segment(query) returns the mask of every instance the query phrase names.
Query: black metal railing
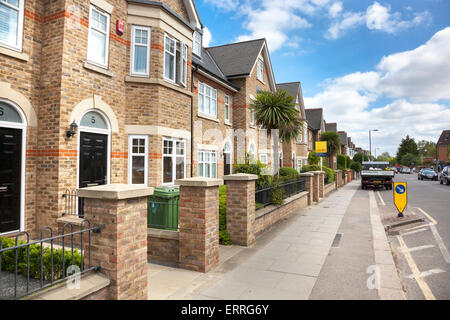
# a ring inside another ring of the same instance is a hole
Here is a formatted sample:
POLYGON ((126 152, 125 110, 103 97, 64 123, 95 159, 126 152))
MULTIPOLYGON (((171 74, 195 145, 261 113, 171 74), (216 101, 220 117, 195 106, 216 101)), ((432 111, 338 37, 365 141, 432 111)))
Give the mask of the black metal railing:
POLYGON ((302 192, 306 190, 306 185, 305 178, 299 178, 299 179, 292 181, 285 182, 281 184, 272 186, 271 185, 258 187, 255 192, 255 202, 257 210, 267 206, 273 203, 273 197, 275 193, 282 192, 282 199, 288 198, 302 192))
POLYGON ((81 223, 79 231, 74 231, 74 226, 70 223, 64 224, 61 235, 54 236, 52 227, 44 227, 40 233, 40 240, 30 241, 30 236, 28 232, 23 231, 17 234, 15 238, 0 238, 0 300, 19 299, 64 281, 73 279, 93 270, 99 270, 100 266, 91 266, 91 232, 100 233, 100 227, 90 227, 90 221, 86 220, 81 223), (79 237, 79 244, 75 245, 75 236, 79 237), (26 236, 26 241, 18 240, 21 236, 26 236), (87 244, 82 238, 87 235, 87 244), (89 256, 85 256, 85 245, 89 256), (70 229, 70 233, 65 233, 66 228, 70 229), (46 232, 50 237, 43 237, 46 232), (69 237, 69 244, 64 240, 69 237), (87 262, 87 267, 85 263, 85 257, 87 262))
POLYGON ((326 174, 324 177, 324 183, 325 185, 329 184, 329 178, 326 174))
POLYGON ((147 207, 148 228, 153 228, 169 230, 177 231, 179 223, 179 198, 173 198, 166 202, 154 201, 150 199, 148 200, 147 207))
POLYGON ((77 216, 81 218, 84 218, 84 199, 78 197, 76 190, 71 190, 71 192, 68 188, 65 193, 61 196, 64 200, 64 212, 63 210, 62 216, 71 215, 77 216))

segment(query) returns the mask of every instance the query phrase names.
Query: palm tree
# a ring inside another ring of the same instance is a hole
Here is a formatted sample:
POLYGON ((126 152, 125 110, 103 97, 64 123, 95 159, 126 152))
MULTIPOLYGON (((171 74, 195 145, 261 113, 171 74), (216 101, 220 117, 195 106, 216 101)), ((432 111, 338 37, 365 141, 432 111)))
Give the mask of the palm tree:
POLYGON ((257 125, 259 125, 270 133, 273 130, 278 130, 278 135, 275 135, 274 140, 273 160, 274 166, 274 172, 278 174, 279 165, 278 156, 279 158, 278 143, 279 141, 288 143, 293 140, 297 139, 301 133, 302 123, 299 117, 299 111, 295 109, 295 104, 294 97, 287 94, 285 90, 277 90, 275 93, 264 91, 258 93, 256 97, 249 106, 255 110, 255 118, 257 125))
POLYGON ((340 140, 339 135, 335 132, 329 131, 321 134, 320 139, 320 141, 327 141, 327 150, 329 154, 329 162, 328 164, 331 169, 333 166, 330 160, 334 157, 332 156, 337 153, 340 148, 340 140))

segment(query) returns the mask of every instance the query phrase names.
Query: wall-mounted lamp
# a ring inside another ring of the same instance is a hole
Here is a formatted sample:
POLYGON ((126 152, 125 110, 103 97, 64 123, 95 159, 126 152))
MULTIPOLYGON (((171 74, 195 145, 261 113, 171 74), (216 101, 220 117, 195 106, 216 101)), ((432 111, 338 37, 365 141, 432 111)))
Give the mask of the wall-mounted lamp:
POLYGON ((76 121, 73 121, 70 126, 70 130, 67 131, 66 134, 68 138, 69 138, 75 135, 77 128, 78 127, 76 123, 74 122, 76 121))

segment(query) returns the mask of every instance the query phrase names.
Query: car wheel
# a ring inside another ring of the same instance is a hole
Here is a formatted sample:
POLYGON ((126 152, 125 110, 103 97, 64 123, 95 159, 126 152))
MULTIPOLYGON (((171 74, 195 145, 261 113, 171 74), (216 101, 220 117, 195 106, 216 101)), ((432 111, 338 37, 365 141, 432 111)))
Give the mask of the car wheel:
POLYGON ((441 178, 440 180, 440 184, 443 184, 443 180, 441 178))
POLYGON ((446 179, 446 184, 449 185, 450 185, 450 180, 446 179))

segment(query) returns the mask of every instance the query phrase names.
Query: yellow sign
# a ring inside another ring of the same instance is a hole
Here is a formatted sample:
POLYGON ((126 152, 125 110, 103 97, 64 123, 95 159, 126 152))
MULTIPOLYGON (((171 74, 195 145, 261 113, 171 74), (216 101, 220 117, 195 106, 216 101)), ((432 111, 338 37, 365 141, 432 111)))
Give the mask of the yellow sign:
POLYGON ((402 214, 407 204, 407 183, 405 182, 394 182, 393 190, 394 194, 394 203, 400 214, 402 214))
POLYGON ((316 141, 316 148, 315 152, 318 153, 327 153, 327 142, 325 141, 316 141))

